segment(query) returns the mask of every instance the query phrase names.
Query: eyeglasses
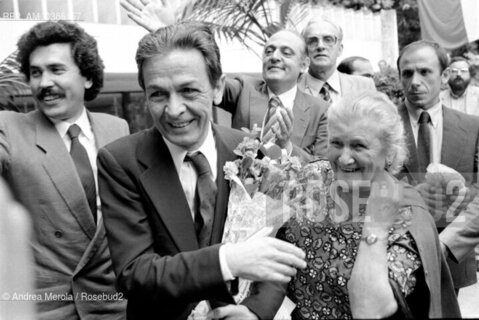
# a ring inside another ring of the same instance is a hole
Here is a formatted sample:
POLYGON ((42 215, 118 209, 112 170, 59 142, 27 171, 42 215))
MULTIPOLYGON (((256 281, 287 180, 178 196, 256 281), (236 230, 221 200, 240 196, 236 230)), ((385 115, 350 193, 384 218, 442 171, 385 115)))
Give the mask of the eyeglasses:
POLYGON ((332 35, 320 35, 316 36, 312 36, 307 38, 307 46, 311 48, 313 47, 317 47, 319 44, 319 39, 326 46, 331 47, 337 43, 338 42, 338 38, 336 36, 332 35))
POLYGON ((456 68, 449 68, 449 72, 453 75, 458 75, 459 73, 461 74, 465 74, 469 73, 469 69, 467 68, 458 69, 456 68))

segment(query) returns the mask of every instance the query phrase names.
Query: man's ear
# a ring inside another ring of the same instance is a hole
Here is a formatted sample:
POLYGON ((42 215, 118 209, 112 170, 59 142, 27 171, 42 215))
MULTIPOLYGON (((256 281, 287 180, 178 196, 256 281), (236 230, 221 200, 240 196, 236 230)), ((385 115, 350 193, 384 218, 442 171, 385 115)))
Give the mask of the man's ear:
POLYGON ((448 82, 450 78, 450 70, 451 69, 447 68, 442 72, 441 77, 441 81, 442 85, 446 85, 448 82))
POLYGON ((225 81, 226 77, 223 73, 220 78, 217 81, 213 89, 214 94, 213 101, 215 105, 219 105, 222 102, 225 85, 225 81))
POLYGON ((311 60, 310 59, 308 56, 306 56, 301 63, 300 68, 301 66, 301 74, 303 74, 308 70, 310 63, 311 60))
POLYGON ((88 80, 88 79, 86 80, 84 85, 85 89, 89 89, 91 88, 93 84, 92 80, 88 80))

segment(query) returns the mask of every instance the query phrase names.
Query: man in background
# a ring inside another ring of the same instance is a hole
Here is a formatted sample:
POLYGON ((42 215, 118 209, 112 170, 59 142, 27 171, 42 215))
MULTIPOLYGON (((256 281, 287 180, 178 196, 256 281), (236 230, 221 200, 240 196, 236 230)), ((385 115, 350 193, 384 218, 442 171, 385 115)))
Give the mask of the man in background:
POLYGON ((298 88, 308 94, 321 97, 328 102, 331 103, 338 100, 342 95, 351 94, 358 91, 367 90, 375 90, 374 81, 365 77, 345 74, 337 71, 336 66, 338 57, 342 54, 343 46, 343 32, 341 27, 333 22, 323 18, 312 18, 305 27, 302 33, 306 43, 310 64, 308 71, 300 79, 298 83, 298 88))
POLYGON ((470 74, 471 67, 469 61, 465 58, 459 56, 451 58, 449 66, 445 71, 445 74, 448 80, 448 88, 442 91, 440 95, 441 102, 448 107, 468 114, 479 115, 479 87, 471 85, 471 72, 470 74))
MULTIPOLYGON (((439 163, 449 167, 460 173, 464 178, 468 187, 476 188, 478 167, 479 125, 479 118, 445 107, 441 102, 439 97, 442 83, 441 73, 447 68, 448 59, 446 51, 434 42, 424 41, 416 41, 403 48, 398 59, 398 68, 405 97, 405 101, 399 107, 399 112, 404 123, 410 157, 403 170, 397 177, 409 176, 409 183, 417 186, 436 222, 440 238, 446 254, 456 290, 473 284, 477 281, 474 255, 472 251, 458 264, 459 259, 454 258, 455 253, 452 249, 457 248, 457 244, 449 246, 449 241, 454 237, 447 237, 443 236, 448 229, 458 227, 465 228, 466 224, 458 220, 449 221, 441 202, 453 193, 447 194, 448 190, 441 188, 430 187, 425 181, 426 169, 430 163, 439 163)), ((462 211, 470 215, 474 215, 478 212, 462 211)))
POLYGON ((337 68, 338 71, 346 74, 363 76, 365 77, 372 78, 374 74, 373 68, 369 60, 363 57, 357 56, 354 56, 343 59, 337 68))
POLYGON ((263 141, 272 138, 267 136, 269 117, 272 111, 274 99, 279 102, 276 114, 287 126, 282 126, 287 130, 275 130, 272 141, 282 147, 292 151, 292 146, 287 146, 286 142, 291 141, 293 145, 298 147, 304 152, 303 158, 310 159, 317 159, 326 158, 327 144, 327 104, 324 100, 304 93, 298 89, 297 80, 308 68, 309 62, 304 41, 298 33, 290 30, 281 30, 271 36, 265 45, 263 50, 262 79, 255 79, 240 75, 232 78, 227 78, 224 99, 219 106, 232 114, 232 127, 239 129, 243 127, 250 128, 255 124, 263 128, 263 141))

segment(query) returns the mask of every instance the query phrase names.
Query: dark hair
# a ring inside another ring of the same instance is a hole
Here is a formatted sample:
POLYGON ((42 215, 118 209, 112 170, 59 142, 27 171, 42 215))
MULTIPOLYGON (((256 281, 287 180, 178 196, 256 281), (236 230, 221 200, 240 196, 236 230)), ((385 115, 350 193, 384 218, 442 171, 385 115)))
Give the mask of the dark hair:
POLYGON ((150 58, 156 55, 161 55, 169 52, 175 49, 194 49, 199 51, 205 60, 208 73, 208 78, 213 87, 222 75, 222 70, 220 60, 220 52, 212 32, 208 26, 202 23, 190 21, 187 21, 161 28, 153 32, 148 34, 141 39, 136 54, 136 60, 138 68, 138 77, 139 85, 145 90, 142 67, 146 59, 150 58))
POLYGON ((340 72, 348 74, 352 74, 355 70, 354 71, 353 65, 355 61, 369 62, 369 60, 363 57, 357 56, 352 56, 342 60, 340 64, 338 65, 337 70, 340 72))
POLYGON ((25 74, 28 81, 30 78, 30 55, 38 46, 46 46, 58 43, 70 43, 72 56, 80 71, 81 75, 92 82, 92 86, 85 90, 84 99, 86 101, 93 100, 99 93, 103 85, 103 73, 104 67, 103 62, 98 53, 96 40, 92 36, 87 33, 77 24, 65 21, 48 21, 37 24, 24 34, 22 35, 17 44, 18 50, 17 60, 20 64, 20 71, 25 74))
POLYGON ((450 59, 449 66, 454 63, 459 61, 463 61, 463 62, 467 63, 469 72, 471 73, 471 77, 472 76, 473 70, 472 66, 470 62, 467 58, 460 56, 455 56, 450 59))
POLYGON ((429 47, 433 49, 437 56, 439 61, 440 67, 441 68, 440 73, 442 73, 448 66, 449 59, 446 50, 436 43, 431 41, 424 40, 420 40, 411 43, 404 47, 401 51, 397 60, 397 68, 400 75, 400 63, 401 59, 406 52, 412 50, 416 50, 425 47, 429 47))

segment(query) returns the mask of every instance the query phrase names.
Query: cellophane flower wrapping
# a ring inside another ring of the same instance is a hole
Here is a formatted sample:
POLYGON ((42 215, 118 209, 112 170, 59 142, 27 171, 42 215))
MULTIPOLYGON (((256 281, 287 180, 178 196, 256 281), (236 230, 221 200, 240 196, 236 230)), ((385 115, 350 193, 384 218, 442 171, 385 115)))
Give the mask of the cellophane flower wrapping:
MULTIPOLYGON (((268 151, 264 150, 260 142, 251 138, 245 138, 235 151, 239 158, 233 162, 226 163, 224 167, 225 178, 231 181, 231 188, 229 197, 227 218, 225 224, 223 239, 223 243, 234 243, 245 241, 259 231, 266 227, 272 227, 274 236, 279 228, 292 217, 303 219, 322 220, 327 213, 327 206, 329 187, 323 183, 333 177, 328 162, 322 161, 304 165, 295 157, 287 156, 284 152, 274 159, 268 156, 268 151), (260 149, 266 156, 258 160, 258 153, 260 149)), ((250 294, 251 282, 244 279, 239 279, 239 293, 234 297, 236 302, 240 303, 250 294)), ((276 318, 287 319, 292 308, 285 312, 281 310, 276 318)), ((278 155, 278 151, 272 153, 278 155)))
POLYGON ((466 191, 467 189, 465 179, 459 172, 445 165, 438 163, 432 163, 428 165, 425 179, 427 184, 436 188, 437 192, 441 191, 446 195, 446 199, 455 193, 460 192, 460 196, 455 197, 455 201, 449 203, 448 208, 443 217, 434 217, 440 220, 440 224, 444 223, 443 220, 450 222, 462 211, 459 209, 463 201, 467 201, 465 197, 466 191))

